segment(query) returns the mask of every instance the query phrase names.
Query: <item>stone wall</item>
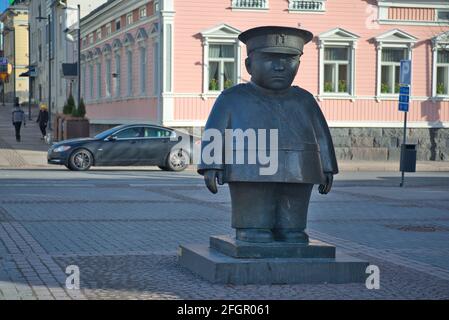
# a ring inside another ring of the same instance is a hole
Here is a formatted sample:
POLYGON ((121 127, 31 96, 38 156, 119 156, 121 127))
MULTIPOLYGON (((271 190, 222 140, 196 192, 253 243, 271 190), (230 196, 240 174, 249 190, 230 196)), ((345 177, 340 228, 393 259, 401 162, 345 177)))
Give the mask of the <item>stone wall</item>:
MULTIPOLYGON (((399 161, 401 146, 403 139, 403 128, 330 128, 338 160, 343 160, 399 161)), ((407 143, 417 144, 417 161, 449 161, 449 128, 409 128, 407 131, 407 143)), ((184 129, 191 133, 193 129, 190 127, 179 128, 184 129)))
MULTIPOLYGON (((331 128, 331 132, 338 160, 376 160, 380 161, 393 160, 399 160, 400 156, 400 149, 403 139, 403 128, 331 128)), ((426 161, 449 161, 449 128, 409 128, 407 131, 407 143, 417 144, 417 160, 426 161)))

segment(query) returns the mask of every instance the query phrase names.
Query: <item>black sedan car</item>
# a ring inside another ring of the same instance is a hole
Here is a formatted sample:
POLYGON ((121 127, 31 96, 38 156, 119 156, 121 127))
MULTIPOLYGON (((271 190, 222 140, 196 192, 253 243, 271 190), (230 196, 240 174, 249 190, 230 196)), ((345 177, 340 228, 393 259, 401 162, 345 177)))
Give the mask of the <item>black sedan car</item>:
POLYGON ((158 126, 140 124, 142 125, 121 125, 103 132, 92 138, 86 138, 67 140, 54 144, 48 151, 48 164, 65 165, 68 169, 76 171, 86 171, 92 166, 143 166, 156 165, 163 170, 174 171, 181 171, 187 168, 192 157, 192 150, 200 145, 201 139, 172 129, 158 126))

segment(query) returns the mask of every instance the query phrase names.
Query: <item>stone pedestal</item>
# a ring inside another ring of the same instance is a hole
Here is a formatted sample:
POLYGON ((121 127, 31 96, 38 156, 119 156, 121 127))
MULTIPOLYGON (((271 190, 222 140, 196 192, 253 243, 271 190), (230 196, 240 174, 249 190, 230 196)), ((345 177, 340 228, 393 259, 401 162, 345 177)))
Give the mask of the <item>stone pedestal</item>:
POLYGON ((301 244, 277 242, 269 243, 251 243, 240 241, 228 236, 212 236, 210 240, 210 246, 202 245, 181 245, 178 258, 180 264, 209 281, 215 283, 243 285, 248 284, 299 284, 342 283, 365 282, 368 275, 365 273, 368 263, 352 257, 336 253, 335 247, 319 241, 311 240, 309 244, 301 244))

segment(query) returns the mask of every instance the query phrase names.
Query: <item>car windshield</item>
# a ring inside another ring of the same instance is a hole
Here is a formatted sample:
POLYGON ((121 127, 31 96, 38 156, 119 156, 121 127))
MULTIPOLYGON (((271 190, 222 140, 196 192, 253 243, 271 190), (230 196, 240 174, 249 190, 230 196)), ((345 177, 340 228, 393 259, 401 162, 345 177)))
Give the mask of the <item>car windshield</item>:
POLYGON ((104 139, 116 132, 119 129, 123 127, 124 126, 118 126, 113 128, 112 128, 100 133, 94 137, 97 139, 104 139))

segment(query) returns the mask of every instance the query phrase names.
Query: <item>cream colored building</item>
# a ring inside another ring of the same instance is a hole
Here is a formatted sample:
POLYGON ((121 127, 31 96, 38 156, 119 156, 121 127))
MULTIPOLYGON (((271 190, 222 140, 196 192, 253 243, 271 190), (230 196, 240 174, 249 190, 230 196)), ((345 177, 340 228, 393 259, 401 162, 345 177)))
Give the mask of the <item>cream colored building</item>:
MULTIPOLYGON (((28 7, 24 5, 12 5, 0 15, 0 20, 3 24, 3 28, 2 32, 3 36, 4 54, 10 64, 13 65, 12 72, 9 78, 4 85, 5 101, 12 103, 14 100, 14 85, 16 90, 16 96, 20 98, 20 102, 24 102, 28 101, 29 80, 28 77, 20 77, 21 74, 28 71, 29 56, 28 37, 28 7), (15 65, 15 73, 14 70, 14 63, 15 65)), ((0 99, 4 99, 3 98, 0 91, 0 99)))

